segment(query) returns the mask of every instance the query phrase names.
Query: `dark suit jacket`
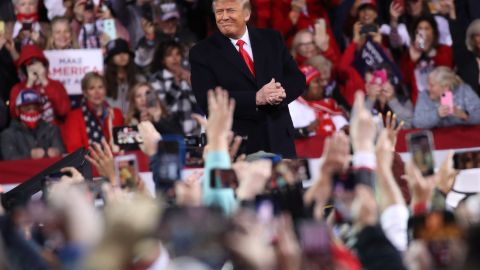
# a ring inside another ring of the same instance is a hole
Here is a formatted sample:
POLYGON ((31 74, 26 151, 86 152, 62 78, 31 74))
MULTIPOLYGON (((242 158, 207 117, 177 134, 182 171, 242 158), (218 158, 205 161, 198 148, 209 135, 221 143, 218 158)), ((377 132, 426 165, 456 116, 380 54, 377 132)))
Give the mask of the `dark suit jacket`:
POLYGON ((234 132, 241 135, 248 135, 247 153, 252 153, 261 150, 281 154, 285 157, 295 157, 294 136, 294 130, 287 104, 296 99, 306 88, 305 78, 289 53, 280 34, 276 31, 249 27, 248 30, 253 53, 254 66, 256 75, 254 79, 243 59, 229 39, 218 32, 195 45, 190 51, 191 74, 192 86, 198 103, 205 112, 207 112, 207 91, 218 86, 228 90, 230 96, 234 98, 236 102, 233 127, 234 132), (281 83, 286 91, 287 97, 281 104, 275 105, 256 106, 256 92, 269 82, 272 78, 281 83))

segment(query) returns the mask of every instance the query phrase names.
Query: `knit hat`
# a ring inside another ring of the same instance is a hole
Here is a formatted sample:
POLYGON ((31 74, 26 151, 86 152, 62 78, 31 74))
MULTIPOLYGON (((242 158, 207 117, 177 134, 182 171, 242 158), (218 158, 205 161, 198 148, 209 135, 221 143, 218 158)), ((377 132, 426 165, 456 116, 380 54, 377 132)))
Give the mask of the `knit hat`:
POLYGON ((107 43, 106 50, 106 54, 105 61, 107 64, 110 60, 112 58, 116 55, 122 53, 128 53, 133 60, 134 54, 130 49, 128 43, 124 39, 118 38, 119 39, 112 40, 107 43))
POLYGON ((306 78, 306 84, 309 85, 312 80, 320 76, 321 75, 319 71, 315 68, 313 66, 307 65, 303 65, 305 66, 301 66, 300 69, 305 76, 306 78))
POLYGON ((40 96, 38 92, 32 89, 23 89, 18 95, 16 99, 15 104, 16 107, 28 105, 33 104, 41 104, 42 102, 41 96, 40 96))

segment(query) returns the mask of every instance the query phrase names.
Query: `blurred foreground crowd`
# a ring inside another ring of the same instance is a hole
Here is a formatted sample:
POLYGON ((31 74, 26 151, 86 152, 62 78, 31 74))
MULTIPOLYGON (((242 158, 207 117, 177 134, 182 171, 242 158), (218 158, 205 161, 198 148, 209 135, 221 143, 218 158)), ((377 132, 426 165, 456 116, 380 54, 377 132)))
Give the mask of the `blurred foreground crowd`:
MULTIPOLYGON (((206 115, 198 105, 191 86, 188 56, 189 48, 215 30, 214 16, 211 11, 211 0, 162 1, 146 0, 129 1, 123 0, 17 0, 1 2, 0 27, 0 91, 2 100, 0 107, 1 154, 4 160, 55 157, 105 139, 113 147, 112 131, 115 126, 134 125, 145 120, 151 121, 160 133, 199 136, 201 128, 194 115, 206 115), (52 77, 49 58, 50 52, 100 49, 104 60, 103 73, 87 74, 77 82, 82 91, 76 93, 52 77)), ((293 57, 305 75, 308 86, 303 95, 289 105, 297 139, 315 139, 321 145, 325 138, 347 127, 356 90, 364 91, 366 98, 365 105, 376 118, 385 120, 387 112, 393 113, 404 128, 430 128, 457 125, 476 125, 480 123, 480 70, 479 65, 480 39, 479 2, 464 0, 403 0, 387 1, 365 0, 257 0, 252 2, 251 26, 276 28, 283 35, 293 57)))

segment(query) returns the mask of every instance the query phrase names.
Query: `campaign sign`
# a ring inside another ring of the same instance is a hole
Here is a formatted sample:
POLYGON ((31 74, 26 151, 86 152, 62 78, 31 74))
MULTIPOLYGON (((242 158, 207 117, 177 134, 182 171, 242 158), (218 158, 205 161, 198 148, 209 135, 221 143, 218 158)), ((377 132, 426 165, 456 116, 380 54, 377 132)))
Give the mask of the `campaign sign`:
POLYGON ((103 73, 103 57, 101 49, 74 49, 70 50, 48 50, 43 52, 49 61, 49 77, 62 82, 69 95, 77 95, 82 94, 81 87, 81 81, 85 74, 92 71, 103 73))

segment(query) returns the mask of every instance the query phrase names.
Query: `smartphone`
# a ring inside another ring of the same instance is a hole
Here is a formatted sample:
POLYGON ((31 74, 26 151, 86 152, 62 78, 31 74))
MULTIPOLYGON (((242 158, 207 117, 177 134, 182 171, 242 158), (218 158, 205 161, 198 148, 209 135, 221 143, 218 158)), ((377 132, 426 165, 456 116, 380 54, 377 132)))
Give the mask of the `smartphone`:
POLYGON ((417 32, 416 37, 416 42, 419 49, 424 50, 426 48, 426 44, 425 35, 424 36, 423 32, 417 32))
POLYGON ((210 173, 210 187, 215 189, 228 188, 236 189, 238 186, 238 180, 235 171, 232 169, 212 169, 210 173))
POLYGON ((30 22, 25 22, 23 23, 22 24, 22 30, 31 31, 32 31, 32 23, 30 22))
POLYGON ((315 33, 320 34, 318 35, 325 36, 327 33, 326 28, 326 24, 325 20, 326 19, 320 18, 316 20, 315 27, 315 33))
POLYGON ((114 139, 114 143, 119 146, 121 150, 125 150, 129 151, 134 150, 139 150, 139 144, 143 143, 143 140, 138 130, 138 126, 122 126, 118 127, 114 127, 113 129, 114 139))
POLYGON ((449 110, 449 114, 451 115, 453 114, 454 106, 453 93, 449 90, 448 90, 442 94, 440 102, 441 105, 448 106, 449 110))
POLYGON ((409 151, 412 156, 414 164, 418 167, 424 176, 432 175, 434 172, 434 166, 433 149, 434 151, 433 137, 431 131, 426 130, 413 133, 407 134, 407 143, 409 151))
POLYGON ((328 226, 324 222, 304 221, 300 223, 299 229, 300 239, 300 244, 304 253, 308 259, 322 260, 328 260, 331 256, 331 239, 328 226))
POLYGON ((116 156, 114 159, 114 166, 116 179, 117 183, 121 188, 126 189, 134 190, 136 187, 136 180, 139 174, 138 163, 136 155, 132 154, 130 155, 116 156))
POLYGON ((374 33, 378 32, 378 26, 375 24, 366 24, 361 27, 360 34, 364 35, 365 34, 374 33))
POLYGON ((453 157, 454 169, 460 170, 480 168, 480 150, 474 150, 476 151, 472 151, 455 153, 453 157))
POLYGON ((4 21, 0 21, 0 35, 6 34, 5 33, 5 23, 4 21))
POLYGON ((159 181, 168 185, 172 184, 173 182, 181 179, 181 172, 185 163, 185 142, 183 136, 173 135, 169 135, 167 134, 162 136, 162 140, 158 142, 157 157, 159 162, 159 166, 157 172, 159 176, 159 181))
POLYGON ((257 195, 255 198, 255 211, 257 215, 258 220, 263 224, 267 224, 272 221, 275 217, 280 215, 281 211, 279 203, 275 196, 271 194, 263 194, 261 195, 257 195))
POLYGON ((117 39, 117 34, 116 30, 115 23, 114 19, 106 19, 104 20, 103 21, 103 32, 108 36, 110 40, 114 40, 117 39))
POLYGON ((146 104, 147 108, 153 108, 158 106, 158 97, 155 91, 151 90, 146 92, 146 104))

